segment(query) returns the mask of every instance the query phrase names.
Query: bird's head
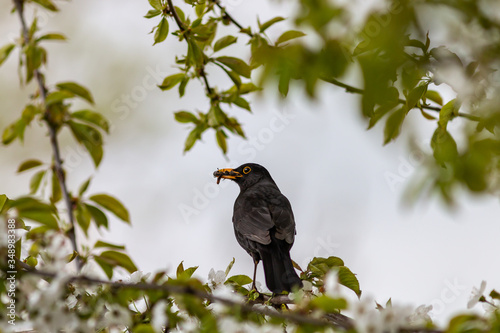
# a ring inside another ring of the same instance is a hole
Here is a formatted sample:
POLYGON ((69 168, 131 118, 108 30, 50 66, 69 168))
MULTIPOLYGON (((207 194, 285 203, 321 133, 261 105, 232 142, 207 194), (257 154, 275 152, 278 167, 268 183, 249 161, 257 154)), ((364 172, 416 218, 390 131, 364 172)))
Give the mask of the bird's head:
POLYGON ((242 190, 247 188, 261 181, 266 180, 274 183, 274 182, 269 172, 262 166, 258 164, 252 163, 246 163, 234 169, 229 168, 219 169, 213 173, 214 177, 217 178, 217 183, 219 183, 221 179, 230 179, 234 181, 239 185, 242 190))

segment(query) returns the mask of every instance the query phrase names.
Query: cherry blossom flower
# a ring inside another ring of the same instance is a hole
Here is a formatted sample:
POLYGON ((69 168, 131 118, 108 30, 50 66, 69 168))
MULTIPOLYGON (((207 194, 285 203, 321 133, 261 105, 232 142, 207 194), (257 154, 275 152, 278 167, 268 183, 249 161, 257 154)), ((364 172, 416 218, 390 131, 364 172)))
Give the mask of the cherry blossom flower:
POLYGON ((408 323, 413 326, 423 326, 429 322, 431 322, 431 317, 430 319, 429 312, 432 310, 433 306, 431 305, 425 306, 427 305, 419 305, 414 311, 408 318, 408 323))
POLYGON ((476 305, 479 301, 481 297, 482 297, 486 287, 486 281, 483 280, 481 283, 480 288, 478 289, 475 287, 473 287, 470 298, 467 304, 467 308, 470 309, 476 305))
POLYGON ((131 315, 129 310, 116 304, 112 304, 106 306, 108 310, 104 315, 104 321, 103 326, 106 327, 114 326, 123 327, 130 325, 131 321, 131 315))
POLYGON ((158 332, 162 332, 162 327, 164 327, 168 322, 168 318, 166 314, 167 301, 162 300, 155 304, 155 305, 152 310, 152 314, 151 323, 152 327, 158 332))
POLYGON ((213 290, 224 283, 226 278, 226 276, 225 272, 220 270, 216 272, 213 268, 209 271, 208 279, 209 281, 208 286, 213 290))

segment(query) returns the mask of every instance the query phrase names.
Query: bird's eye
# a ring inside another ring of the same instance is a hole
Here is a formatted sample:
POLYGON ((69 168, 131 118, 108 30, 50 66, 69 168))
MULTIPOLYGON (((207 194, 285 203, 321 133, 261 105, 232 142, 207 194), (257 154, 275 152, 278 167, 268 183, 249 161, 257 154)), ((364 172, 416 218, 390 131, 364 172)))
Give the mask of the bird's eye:
POLYGON ((247 166, 243 169, 243 172, 244 174, 248 174, 251 170, 251 168, 247 166))

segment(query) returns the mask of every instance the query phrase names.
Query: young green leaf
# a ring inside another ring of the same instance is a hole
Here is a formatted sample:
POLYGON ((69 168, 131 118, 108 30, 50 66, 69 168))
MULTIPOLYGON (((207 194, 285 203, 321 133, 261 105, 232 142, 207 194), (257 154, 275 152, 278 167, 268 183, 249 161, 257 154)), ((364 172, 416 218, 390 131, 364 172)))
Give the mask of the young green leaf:
POLYGON ((162 11, 163 10, 160 0, 148 0, 150 5, 155 9, 159 11, 162 11))
POLYGON ((37 167, 43 164, 40 160, 34 159, 30 159, 20 163, 22 164, 18 167, 17 172, 19 173, 32 168, 37 167))
POLYGON ((120 201, 113 197, 105 194, 97 194, 90 197, 89 199, 98 204, 115 215, 119 218, 125 222, 130 223, 130 219, 128 211, 123 205, 120 201))
POLYGON ((238 58, 225 56, 221 56, 223 57, 219 57, 215 58, 215 60, 224 65, 235 71, 238 74, 243 76, 247 78, 250 78, 251 73, 251 69, 249 65, 247 64, 242 60, 238 58))
POLYGON ((222 37, 216 41, 213 47, 214 52, 216 52, 232 44, 237 42, 237 38, 233 36, 229 35, 222 37))
POLYGON ((252 283, 252 279, 249 277, 245 275, 235 275, 230 277, 226 280, 225 284, 235 284, 239 286, 243 286, 252 283))
POLYGON ((55 91, 48 94, 45 100, 45 105, 47 106, 64 101, 66 99, 72 98, 75 96, 72 92, 64 90, 60 90, 62 91, 55 91))
POLYGON ((167 37, 169 30, 169 25, 167 19, 163 17, 157 27, 154 37, 154 45, 158 43, 163 42, 167 37))
POLYGON ((275 17, 271 19, 262 24, 261 25, 259 21, 259 28, 261 33, 268 29, 269 27, 278 22, 285 20, 283 17, 275 17))
POLYGON ((123 253, 115 251, 105 251, 101 253, 98 257, 102 260, 103 260, 107 263, 112 266, 119 266, 124 268, 130 273, 137 271, 137 267, 136 266, 130 258, 129 256, 123 253))
POLYGON ((87 237, 88 234, 88 230, 90 226, 91 219, 91 215, 84 205, 80 204, 79 203, 76 207, 75 212, 75 217, 77 222, 80 227, 84 232, 87 237))
POLYGON ((351 272, 350 269, 345 266, 340 266, 339 269, 338 273, 339 283, 354 291, 358 297, 360 297, 362 292, 361 293, 359 282, 354 273, 351 272))
POLYGON ((187 111, 181 111, 174 113, 175 120, 178 122, 183 123, 196 123, 199 121, 197 117, 193 114, 187 111))
POLYGON ((455 141, 448 131, 444 127, 438 126, 433 135, 431 141, 431 146, 433 150, 433 155, 436 161, 441 165, 447 162, 451 162, 455 160, 458 155, 457 145, 455 141))
POLYGON ((185 78, 185 73, 178 73, 165 77, 165 78, 162 83, 162 84, 158 86, 162 91, 168 90, 172 88, 179 83, 185 78))
POLYGON ((98 208, 89 204, 84 203, 84 205, 90 213, 92 217, 92 218, 98 227, 104 226, 103 227, 107 229, 108 229, 108 220, 105 214, 98 208))
POLYGON ((0 49, 0 65, 2 65, 2 63, 6 61, 12 50, 14 49, 15 45, 16 44, 7 44, 0 49))
POLYGON ((144 17, 149 19, 150 18, 156 17, 157 16, 161 14, 162 12, 161 10, 153 9, 151 11, 150 9, 144 17))
POLYGON ((50 34, 46 34, 38 38, 37 37, 37 42, 39 42, 45 40, 64 40, 68 39, 63 35, 58 33, 48 33, 50 34))
POLYGON ((425 94, 425 98, 430 100, 440 105, 443 105, 443 100, 441 96, 437 91, 431 90, 427 90, 425 94))
MULTIPOLYGON (((225 273, 226 277, 227 277, 233 266, 235 262, 235 258, 233 257, 232 261, 229 263, 225 271, 225 273)), ((1 210, 1 206, 0 204, 0 208, 1 210)))
POLYGON ((277 38, 276 45, 278 45, 284 43, 290 40, 305 36, 305 33, 304 33, 300 31, 292 30, 284 32, 278 39, 277 38))
POLYGON ((227 152, 227 146, 226 137, 227 137, 223 130, 220 129, 216 131, 216 139, 219 146, 225 155, 227 152))
POLYGON ((393 140, 399 136, 401 127, 407 113, 406 107, 405 106, 393 112, 388 118, 385 125, 384 132, 384 145, 389 143, 392 139, 393 140))
POLYGON ((108 264, 107 260, 102 259, 98 256, 95 256, 94 259, 98 265, 102 268, 109 280, 110 279, 111 279, 113 275, 113 266, 109 264, 108 264))
POLYGON ((62 192, 58 177, 54 171, 52 171, 51 176, 51 189, 52 187, 51 195, 50 199, 51 203, 55 203, 62 199, 62 192))
POLYGON ((325 295, 320 295, 320 296, 313 298, 310 303, 313 306, 322 310, 327 313, 334 313, 347 308, 347 303, 345 299, 341 298, 331 298, 325 295))
POLYGON ((100 247, 106 248, 110 248, 114 249, 125 250, 125 246, 123 245, 118 245, 102 241, 101 242, 100 240, 95 243, 94 248, 102 248, 100 247))
POLYGON ((241 108, 245 109, 249 111, 251 111, 251 109, 250 105, 248 101, 241 97, 237 97, 234 101, 233 103, 241 108))
POLYGON ((409 94, 408 95, 406 103, 408 110, 410 110, 415 107, 417 106, 417 104, 424 95, 427 89, 427 85, 420 85, 411 90, 409 94))
POLYGON ((66 122, 69 126, 75 138, 79 143, 83 144, 91 156, 96 167, 97 167, 102 159, 103 154, 102 143, 102 137, 99 131, 92 127, 84 124, 78 123, 71 121, 66 122))
POLYGON ((444 105, 441 109, 439 115, 438 125, 446 130, 447 124, 453 117, 457 115, 459 106, 455 98, 444 105))
POLYGON ((82 121, 96 125, 101 128, 108 133, 109 133, 109 124, 106 118, 102 115, 101 114, 91 110, 80 110, 75 112, 71 113, 71 117, 74 118, 78 119, 82 121))
MULTIPOLYGON (((9 199, 7 197, 5 194, 1 194, 0 197, 0 213, 3 213, 4 207, 7 205, 5 205, 9 199)), ((233 259, 234 261, 234 258, 233 259)))
POLYGON ((40 185, 42 180, 46 173, 46 170, 41 170, 39 171, 33 175, 30 181, 30 194, 35 194, 37 191, 40 185))
POLYGON ((58 11, 58 8, 54 5, 52 1, 48 0, 33 0, 33 2, 37 3, 43 7, 51 11, 58 11))
POLYGON ((66 91, 78 96, 87 101, 91 104, 95 104, 92 96, 89 90, 86 88, 74 82, 63 82, 56 85, 61 91, 66 91))

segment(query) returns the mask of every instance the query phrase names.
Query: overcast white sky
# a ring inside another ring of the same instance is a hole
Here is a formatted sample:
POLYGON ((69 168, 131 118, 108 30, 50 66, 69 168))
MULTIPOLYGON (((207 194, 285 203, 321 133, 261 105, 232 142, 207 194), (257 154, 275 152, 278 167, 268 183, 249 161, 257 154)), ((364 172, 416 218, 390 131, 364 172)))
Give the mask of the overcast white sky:
MULTIPOLYGON (((187 154, 182 153, 184 139, 190 126, 174 123, 172 112, 180 110, 204 110, 208 104, 198 83, 188 86, 187 96, 179 101, 176 90, 164 93, 152 86, 166 75, 176 73, 172 65, 175 54, 184 51, 185 46, 169 35, 168 42, 152 47, 152 36, 147 34, 156 21, 142 18, 149 8, 147 1, 89 1, 60 2, 61 14, 45 16, 44 31, 63 31, 69 38, 68 43, 50 44, 47 83, 73 80, 88 86, 94 94, 98 109, 108 117, 113 126, 112 134, 106 138, 105 155, 100 168, 94 172, 88 156, 79 154, 67 133, 63 135, 63 152, 71 169, 67 176, 74 191, 89 175, 95 175, 88 193, 106 192, 117 196, 129 209, 133 220, 130 227, 112 218, 111 232, 94 233, 95 237, 126 245, 132 257, 143 272, 169 268, 172 272, 183 259, 185 267, 199 265, 197 275, 205 280, 211 268, 223 270, 234 256, 237 260, 232 273, 251 275, 253 267, 251 259, 235 240, 231 224, 232 206, 238 192, 238 187, 227 180, 217 187, 211 173, 218 167, 235 167, 244 162, 257 162, 268 168, 281 190, 291 201, 297 224, 297 235, 291 258, 304 267, 313 256, 340 256, 358 277, 364 294, 384 303, 391 297, 393 302, 413 305, 434 304, 434 318, 442 320, 458 310, 465 309, 471 288, 486 279, 489 288, 500 288, 500 267, 492 259, 500 250, 499 198, 461 196, 457 210, 449 211, 435 198, 430 198, 409 209, 403 209, 401 202, 402 193, 419 163, 408 147, 405 136, 383 148, 381 127, 368 131, 359 117, 359 99, 331 86, 322 86, 320 96, 316 102, 309 101, 296 89, 285 103, 278 102, 271 91, 252 101, 253 115, 241 110, 231 110, 244 125, 249 141, 231 137, 227 159, 221 156, 210 133, 187 154), (387 174, 400 176, 402 181, 392 185, 387 181, 387 174)), ((1 150, 0 192, 15 197, 27 192, 29 175, 15 175, 15 169, 22 160, 34 157, 46 159, 48 144, 39 139, 43 131, 36 130, 33 134, 27 134, 25 146, 16 143, 1 150)), ((14 56, 0 70, 0 98, 2 105, 0 124, 4 127, 18 116, 32 87, 19 91, 14 56)), ((257 12, 262 21, 277 15, 287 15, 277 3, 230 1, 231 13, 246 25, 253 24, 257 12)), ((18 22, 5 6, 1 8, 0 39, 3 46, 18 30, 18 22)), ((404 130, 412 130, 420 138, 430 138, 435 125, 416 115, 407 120, 404 130)), ((213 71, 209 79, 222 85, 228 83, 223 76, 213 71)), ((278 35, 286 28, 277 26, 272 34, 278 35)), ((263 282, 262 267, 258 278, 263 282)))

